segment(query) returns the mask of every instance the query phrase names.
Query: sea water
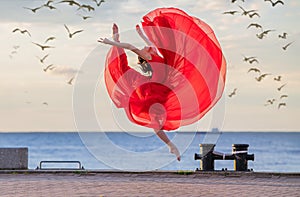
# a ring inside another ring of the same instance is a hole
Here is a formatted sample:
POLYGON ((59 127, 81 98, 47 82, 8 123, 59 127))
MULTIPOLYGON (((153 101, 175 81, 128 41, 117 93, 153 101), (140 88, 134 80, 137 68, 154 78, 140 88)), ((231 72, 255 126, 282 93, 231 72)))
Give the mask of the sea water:
MULTIPOLYGON (((167 147, 159 140, 155 134, 151 133, 101 132, 88 132, 83 134, 75 132, 0 132, 0 147, 28 147, 29 155, 29 168, 34 169, 39 165, 41 161, 80 161, 85 169, 101 170, 114 169, 122 169, 123 166, 130 166, 130 169, 143 170, 194 170, 200 166, 199 160, 194 160, 194 154, 200 151, 199 144, 203 143, 207 134, 203 132, 172 132, 168 133, 170 139, 177 137, 179 143, 186 142, 184 148, 180 148, 182 155, 180 162, 176 161, 175 157, 168 153, 167 147), (146 157, 146 162, 140 162, 146 157), (137 157, 131 157, 134 153, 137 157), (89 138, 84 137, 88 134, 89 138), (105 143, 102 139, 106 138, 105 143)), ((255 161, 248 161, 248 168, 258 172, 300 172, 300 132, 221 132, 216 141, 215 151, 228 154, 232 152, 232 144, 249 144, 248 153, 254 155, 255 161)), ((219 170, 223 169, 233 170, 233 161, 227 160, 215 160, 215 170, 219 170)), ((50 167, 56 167, 55 165, 50 167)))

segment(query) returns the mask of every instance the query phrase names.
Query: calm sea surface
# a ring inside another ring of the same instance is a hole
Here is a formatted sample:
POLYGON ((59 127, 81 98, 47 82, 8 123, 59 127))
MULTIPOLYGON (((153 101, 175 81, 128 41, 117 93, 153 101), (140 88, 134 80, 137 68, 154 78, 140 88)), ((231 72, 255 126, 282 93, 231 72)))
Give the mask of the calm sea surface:
MULTIPOLYGON (((199 145, 207 137, 206 133, 201 132, 195 133, 177 132, 179 133, 167 133, 171 139, 178 138, 175 142, 184 143, 183 147, 179 146, 182 156, 182 162, 174 161, 173 155, 169 154, 167 149, 161 141, 152 133, 139 133, 109 132, 105 133, 93 132, 83 134, 74 132, 40 132, 8 133, 2 132, 0 135, 0 147, 28 147, 29 151, 29 168, 34 169, 39 165, 40 161, 80 161, 83 166, 87 169, 123 169, 151 170, 155 169, 164 170, 194 170, 199 167, 201 162, 194 160, 194 154, 199 152, 199 145)), ((248 161, 248 168, 255 171, 266 172, 300 172, 300 132, 222 132, 216 140, 215 151, 223 153, 231 153, 232 149, 232 144, 249 144, 248 154, 255 154, 255 161, 248 161)), ((220 170, 226 168, 233 171, 233 161, 215 161, 215 169, 220 170)), ((57 167, 54 163, 51 167, 57 167)), ((74 167, 70 165, 64 167, 74 167)))

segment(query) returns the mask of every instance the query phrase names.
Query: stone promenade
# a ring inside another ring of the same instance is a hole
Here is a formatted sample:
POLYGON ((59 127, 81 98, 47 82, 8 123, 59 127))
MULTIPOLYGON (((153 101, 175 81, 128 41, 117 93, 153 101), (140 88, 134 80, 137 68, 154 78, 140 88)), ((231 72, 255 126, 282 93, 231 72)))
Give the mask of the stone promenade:
POLYGON ((300 196, 300 174, 263 173, 247 172, 242 173, 234 172, 213 172, 209 173, 201 172, 108 172, 86 171, 63 172, 57 171, 48 172, 42 171, 0 171, 0 197, 16 197, 20 196, 25 197, 44 197, 56 196, 59 197, 66 196, 75 197, 80 196, 84 197, 117 196, 187 196, 240 196, 238 197, 247 196, 290 196, 300 196))

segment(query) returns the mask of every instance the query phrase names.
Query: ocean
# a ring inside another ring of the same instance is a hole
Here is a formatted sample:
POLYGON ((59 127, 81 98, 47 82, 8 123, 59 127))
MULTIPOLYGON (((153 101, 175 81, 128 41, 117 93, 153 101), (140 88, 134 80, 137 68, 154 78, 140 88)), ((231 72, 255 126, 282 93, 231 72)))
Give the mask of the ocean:
MULTIPOLYGON (((126 170, 194 170, 200 166, 200 160, 194 160, 194 154, 200 151, 199 145, 209 136, 209 133, 201 132, 169 132, 168 135, 178 146, 182 154, 182 158, 180 162, 176 161, 174 155, 170 154, 166 146, 152 133, 146 133, 106 132, 102 133, 98 132, 88 132, 84 133, 70 132, 0 132, 0 147, 28 147, 29 157, 28 161, 29 169, 36 169, 39 165, 41 161, 80 161, 81 165, 86 169, 97 170, 111 170, 113 169, 126 170)), ((254 155, 254 161, 248 161, 248 168, 258 172, 300 172, 300 132, 223 132, 214 139, 216 145, 214 150, 221 153, 231 153, 232 149, 232 144, 249 144, 248 153, 254 155)), ((215 170, 220 170, 223 168, 229 170, 234 170, 233 161, 227 160, 215 160, 215 170)), ((61 167, 59 163, 47 164, 46 168, 52 168, 61 167)), ((74 168, 74 163, 64 164, 63 168, 74 168)))

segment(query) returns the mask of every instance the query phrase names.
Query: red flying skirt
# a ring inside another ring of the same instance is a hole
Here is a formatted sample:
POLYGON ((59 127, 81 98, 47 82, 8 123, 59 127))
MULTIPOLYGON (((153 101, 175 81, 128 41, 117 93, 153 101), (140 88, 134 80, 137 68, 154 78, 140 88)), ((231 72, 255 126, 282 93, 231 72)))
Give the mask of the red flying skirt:
POLYGON ((224 89, 226 73, 226 63, 220 46, 211 28, 205 23, 199 19, 188 15, 184 12, 175 8, 159 8, 149 13, 143 17, 142 27, 149 40, 151 41, 157 50, 151 50, 152 60, 148 61, 152 67, 153 73, 152 78, 145 76, 128 66, 127 57, 123 49, 113 46, 107 55, 105 73, 105 81, 108 93, 115 105, 119 108, 124 108, 129 120, 139 125, 155 129, 174 130, 182 126, 191 124, 197 121, 207 113, 216 103, 220 98, 224 89))

